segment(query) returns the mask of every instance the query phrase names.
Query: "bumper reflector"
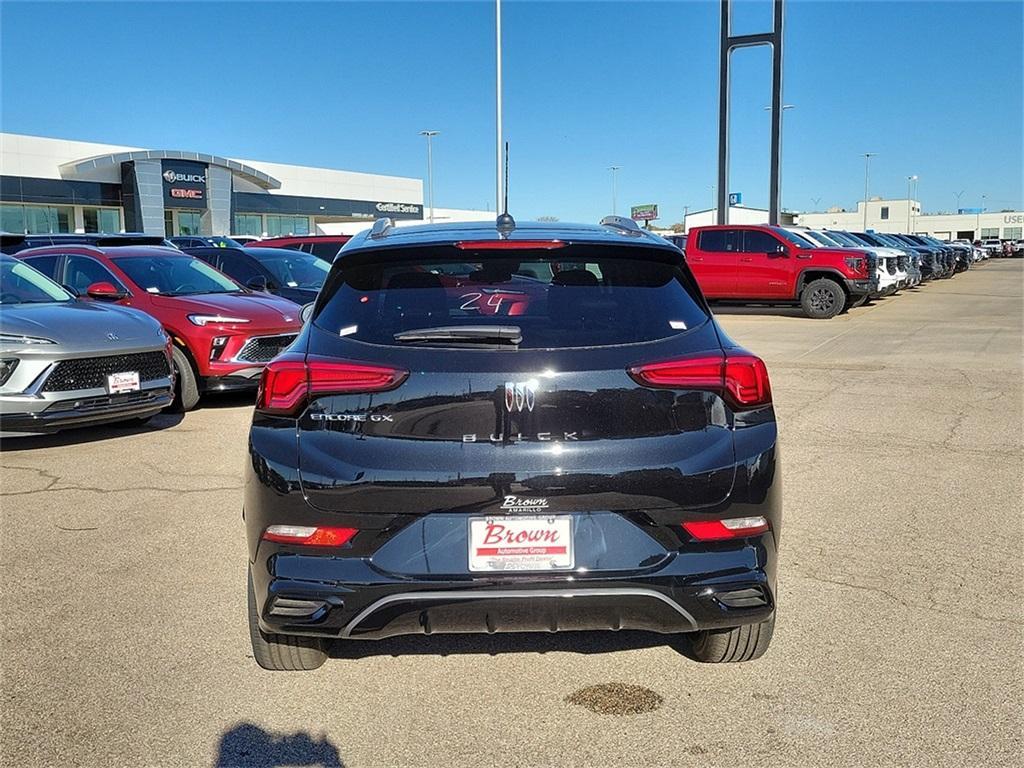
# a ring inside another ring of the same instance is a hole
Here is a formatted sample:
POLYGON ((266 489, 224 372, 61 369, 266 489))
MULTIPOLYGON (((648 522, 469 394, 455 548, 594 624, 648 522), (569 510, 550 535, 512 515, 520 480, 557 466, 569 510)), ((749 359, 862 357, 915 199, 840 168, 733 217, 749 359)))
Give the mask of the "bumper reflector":
POLYGON ((721 520, 691 521, 683 523, 684 530, 697 540, 706 541, 740 538, 758 535, 769 530, 768 521, 762 515, 752 517, 734 518, 721 520))
POLYGON ((339 547, 345 545, 354 537, 359 530, 352 528, 299 526, 283 525, 271 525, 264 532, 262 538, 267 541, 305 546, 330 547, 339 547))

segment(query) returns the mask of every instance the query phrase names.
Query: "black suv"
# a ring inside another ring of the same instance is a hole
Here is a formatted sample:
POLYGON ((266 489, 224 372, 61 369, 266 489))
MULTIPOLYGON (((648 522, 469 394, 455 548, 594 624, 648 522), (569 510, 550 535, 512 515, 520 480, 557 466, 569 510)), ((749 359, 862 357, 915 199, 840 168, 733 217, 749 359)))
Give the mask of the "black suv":
POLYGON ((765 364, 724 335, 677 248, 618 216, 594 225, 451 224, 395 229, 384 219, 341 250, 296 342, 265 368, 250 432, 244 509, 249 557, 249 627, 256 661, 266 669, 312 669, 324 662, 329 641, 424 633, 640 629, 685 636, 687 653, 704 662, 734 662, 759 658, 769 646, 775 621, 777 548, 782 517, 776 422, 765 364))
POLYGON ((293 249, 254 247, 198 247, 182 249, 187 253, 201 259, 252 290, 270 292, 299 304, 306 304, 314 300, 328 273, 329 265, 314 255, 293 249))

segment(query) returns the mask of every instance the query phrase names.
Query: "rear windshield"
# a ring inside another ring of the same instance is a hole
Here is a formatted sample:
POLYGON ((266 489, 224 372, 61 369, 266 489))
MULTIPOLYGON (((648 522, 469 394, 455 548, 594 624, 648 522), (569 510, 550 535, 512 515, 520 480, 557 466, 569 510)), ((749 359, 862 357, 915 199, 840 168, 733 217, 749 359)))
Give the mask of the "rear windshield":
POLYGON ((315 325, 327 331, 373 344, 463 346, 485 340, 490 330, 524 348, 588 347, 653 341, 681 333, 704 323, 708 318, 697 297, 697 288, 674 251, 586 246, 579 245, 550 250, 495 251, 462 251, 450 246, 380 251, 381 261, 369 261, 375 254, 351 254, 342 262, 336 262, 318 303, 315 325), (449 343, 428 331, 441 328, 455 341, 449 343), (426 331, 418 337, 409 331, 426 331))

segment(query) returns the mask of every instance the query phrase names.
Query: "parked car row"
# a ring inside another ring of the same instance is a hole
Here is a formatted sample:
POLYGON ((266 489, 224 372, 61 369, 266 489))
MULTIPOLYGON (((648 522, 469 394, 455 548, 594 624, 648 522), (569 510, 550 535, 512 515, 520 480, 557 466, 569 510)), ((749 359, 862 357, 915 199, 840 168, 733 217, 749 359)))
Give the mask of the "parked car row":
POLYGON ((50 432, 71 426, 148 418, 166 407, 185 411, 195 407, 203 391, 256 390, 264 366, 294 340, 301 325, 301 306, 314 298, 328 271, 327 265, 310 254, 290 249, 205 246, 184 252, 159 238, 141 239, 135 235, 48 235, 42 245, 29 235, 11 243, 17 256, 1 255, 0 314, 0 434, 7 436, 50 432))
POLYGON ((989 256, 982 250, 959 242, 943 242, 929 236, 784 227, 767 225, 721 225, 693 228, 685 237, 684 254, 707 299, 714 301, 767 304, 797 304, 809 318, 828 319, 871 300, 890 295, 934 279, 947 279, 989 256))

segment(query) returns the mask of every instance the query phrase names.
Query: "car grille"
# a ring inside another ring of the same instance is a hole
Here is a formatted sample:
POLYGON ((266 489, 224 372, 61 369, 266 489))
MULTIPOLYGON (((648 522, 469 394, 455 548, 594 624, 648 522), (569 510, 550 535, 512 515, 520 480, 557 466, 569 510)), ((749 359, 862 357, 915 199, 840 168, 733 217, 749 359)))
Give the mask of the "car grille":
POLYGON ((899 270, 906 271, 908 268, 908 258, 904 255, 899 255, 897 258, 897 262, 899 270))
POLYGON ((890 258, 886 260, 886 268, 887 272, 891 275, 895 275, 897 270, 895 260, 890 258))
POLYGON ((169 396, 170 389, 161 389, 119 394, 74 400, 65 400, 55 403, 46 409, 45 413, 49 414, 73 410, 83 412, 133 406, 140 406, 157 402, 163 397, 169 396))
POLYGON ((107 387, 107 376, 114 373, 132 371, 138 371, 140 383, 165 378, 171 374, 165 353, 161 351, 150 352, 68 360, 58 362, 42 387, 42 392, 62 392, 107 387))
POLYGON ((236 361, 262 363, 268 362, 275 357, 296 338, 297 334, 286 334, 276 336, 254 337, 249 339, 235 357, 236 361))

